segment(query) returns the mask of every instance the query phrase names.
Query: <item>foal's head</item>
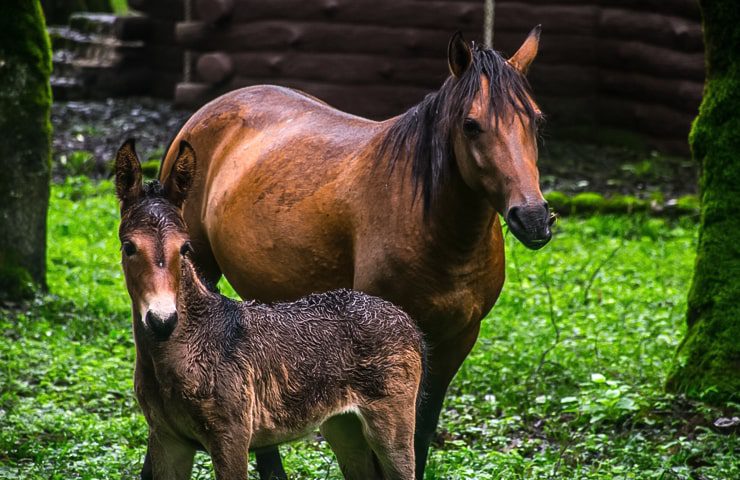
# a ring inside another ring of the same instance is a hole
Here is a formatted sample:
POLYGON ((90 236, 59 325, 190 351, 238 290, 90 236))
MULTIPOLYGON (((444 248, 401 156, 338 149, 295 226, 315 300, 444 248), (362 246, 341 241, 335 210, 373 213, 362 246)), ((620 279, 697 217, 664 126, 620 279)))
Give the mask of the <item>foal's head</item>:
POLYGON ((191 248, 186 226, 181 214, 181 206, 192 183, 195 164, 195 155, 191 146, 182 140, 172 173, 162 185, 157 180, 143 185, 141 166, 135 151, 133 140, 129 140, 118 150, 115 166, 115 183, 121 210, 121 220, 119 231, 122 255, 122 264, 127 286, 132 302, 134 321, 140 321, 160 339, 167 338, 177 324, 177 312, 176 303, 181 273, 181 256, 187 254, 191 248))

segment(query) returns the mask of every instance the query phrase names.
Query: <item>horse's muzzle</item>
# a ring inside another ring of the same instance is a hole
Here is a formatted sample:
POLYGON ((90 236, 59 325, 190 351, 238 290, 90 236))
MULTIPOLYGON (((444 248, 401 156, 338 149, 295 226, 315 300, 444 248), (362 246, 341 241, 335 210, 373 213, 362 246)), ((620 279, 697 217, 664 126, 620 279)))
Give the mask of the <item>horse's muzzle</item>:
POLYGON ((547 202, 542 202, 510 207, 505 217, 509 229, 521 243, 530 249, 535 250, 542 248, 548 243, 552 236, 550 227, 554 221, 554 217, 551 217, 547 202))
POLYGON ((145 318, 147 326, 150 328, 157 340, 164 341, 162 340, 167 340, 177 324, 177 313, 175 312, 165 315, 158 314, 150 310, 147 313, 145 318))

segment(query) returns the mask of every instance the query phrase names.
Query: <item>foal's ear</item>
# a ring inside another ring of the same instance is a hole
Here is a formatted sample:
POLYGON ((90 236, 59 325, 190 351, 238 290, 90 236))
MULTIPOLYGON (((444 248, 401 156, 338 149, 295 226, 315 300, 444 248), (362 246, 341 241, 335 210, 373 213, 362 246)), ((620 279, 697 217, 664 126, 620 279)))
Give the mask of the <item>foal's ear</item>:
POLYGON ((192 185, 195 174, 196 164, 195 152, 191 145, 186 141, 182 140, 179 145, 179 150, 176 159, 164 184, 164 190, 166 198, 179 208, 186 198, 189 190, 192 185))
POLYGON ((135 202, 142 192, 142 174, 141 165, 135 150, 135 143, 134 139, 127 139, 119 149, 116 156, 115 165, 115 178, 116 192, 122 210, 127 206, 135 202))
POLYGON ((472 52, 470 47, 464 40, 461 32, 457 30, 450 40, 448 46, 448 64, 450 72, 454 77, 459 78, 469 67, 472 62, 472 52))
POLYGON ((508 61, 508 63, 521 73, 526 74, 538 51, 539 42, 541 31, 541 25, 536 25, 532 30, 520 48, 508 61))

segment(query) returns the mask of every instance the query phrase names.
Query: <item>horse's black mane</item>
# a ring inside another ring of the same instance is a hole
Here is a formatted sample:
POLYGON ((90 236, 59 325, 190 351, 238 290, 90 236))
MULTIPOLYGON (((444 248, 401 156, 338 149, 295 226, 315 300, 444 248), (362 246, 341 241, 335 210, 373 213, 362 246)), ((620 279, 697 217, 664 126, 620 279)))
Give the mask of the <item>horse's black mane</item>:
POLYGON ((460 78, 449 76, 438 91, 429 94, 418 104, 409 110, 390 128, 381 145, 379 159, 386 154, 390 157, 388 167, 391 172, 398 163, 406 159, 412 162, 412 173, 415 199, 421 187, 424 209, 427 214, 450 169, 455 156, 452 150, 451 133, 453 126, 462 124, 464 112, 468 111, 481 86, 480 78, 484 74, 489 80, 489 109, 494 113, 497 126, 507 104, 511 105, 521 114, 527 116, 535 124, 536 114, 529 100, 530 87, 525 77, 507 63, 498 52, 475 44, 472 49, 473 61, 460 78))

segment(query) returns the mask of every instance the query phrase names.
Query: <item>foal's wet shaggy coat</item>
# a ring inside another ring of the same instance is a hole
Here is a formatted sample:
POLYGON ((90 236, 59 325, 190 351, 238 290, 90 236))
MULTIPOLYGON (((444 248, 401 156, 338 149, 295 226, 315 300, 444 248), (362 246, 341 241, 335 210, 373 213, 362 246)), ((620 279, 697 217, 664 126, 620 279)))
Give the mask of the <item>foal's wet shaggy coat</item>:
MULTIPOLYGON (((210 452, 218 479, 247 479, 248 450, 269 447, 304 436, 319 426, 334 450, 345 478, 413 479, 414 475, 413 440, 417 399, 422 376, 423 340, 414 323, 402 310, 381 299, 347 289, 310 295, 292 303, 265 304, 233 301, 213 291, 202 282, 188 256, 191 250, 180 208, 192 180, 185 172, 163 186, 156 182, 144 186, 132 141, 120 148, 116 162, 116 186, 123 214, 119 233, 122 243, 123 267, 132 304, 137 355, 135 380, 136 394, 150 428, 149 447, 142 478, 189 478, 196 448, 210 452), (344 438, 361 423, 366 448, 347 450, 344 438)), ((178 165, 192 167, 196 157, 188 144, 181 143, 178 165)))

